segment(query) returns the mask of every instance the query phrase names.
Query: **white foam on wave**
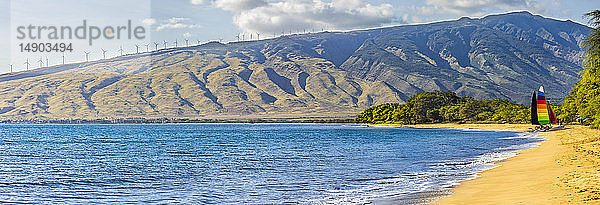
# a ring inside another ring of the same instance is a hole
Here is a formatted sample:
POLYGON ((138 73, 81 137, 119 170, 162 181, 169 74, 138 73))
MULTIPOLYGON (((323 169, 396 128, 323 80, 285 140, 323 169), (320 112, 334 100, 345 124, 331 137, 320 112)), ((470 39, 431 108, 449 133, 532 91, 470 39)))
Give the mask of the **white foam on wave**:
POLYGON ((496 132, 516 132, 514 133, 518 132, 513 130, 507 129, 489 129, 471 128, 436 128, 434 127, 429 129, 441 129, 454 130, 469 131, 486 132, 491 132, 489 131, 496 132))
MULTIPOLYGON (((431 202, 447 196, 451 188, 459 185, 464 181, 478 178, 483 171, 489 170, 499 166, 498 163, 516 156, 518 151, 529 149, 539 146, 544 139, 535 133, 519 132, 516 136, 503 138, 499 139, 513 140, 520 139, 534 139, 534 141, 527 143, 498 148, 492 152, 460 161, 450 161, 434 164, 431 166, 453 166, 464 173, 459 173, 447 170, 445 172, 438 170, 429 172, 415 173, 410 174, 411 177, 401 176, 394 178, 375 180, 368 184, 362 185, 349 185, 348 189, 330 190, 326 190, 328 197, 311 200, 311 204, 360 204, 371 203, 383 200, 383 202, 388 199, 394 200, 410 194, 414 194, 428 192, 440 192, 429 199, 419 203, 427 204, 427 201, 431 202), (451 179, 444 181, 434 181, 439 180, 439 176, 446 176, 451 179)), ((461 128, 461 130, 476 131, 482 131, 478 129, 465 129, 461 128)), ((497 130, 504 132, 503 130, 497 130)))
MULTIPOLYGON (((508 146, 495 149, 494 152, 488 153, 475 157, 472 161, 469 166, 486 166, 490 167, 490 165, 494 165, 497 163, 516 156, 518 151, 524 150, 532 148, 539 146, 544 138, 541 137, 535 133, 518 133, 515 137, 498 138, 501 139, 537 139, 534 141, 527 143, 508 146)), ((480 171, 484 171, 492 168, 486 169, 484 169, 480 171)), ((491 166, 493 168, 497 166, 491 166)), ((467 168, 466 166, 461 168, 467 168)))
MULTIPOLYGON (((428 190, 435 186, 432 182, 428 181, 422 182, 416 180, 412 180, 405 178, 400 177, 396 178, 377 180, 368 185, 354 185, 354 189, 332 190, 328 190, 326 191, 329 196, 325 198, 314 199, 310 204, 366 204, 371 203, 374 201, 397 198, 397 197, 408 194, 413 193, 423 192, 428 190)), ((419 173, 420 177, 427 177, 427 173, 419 173)))
POLYGON ((500 138, 499 139, 509 140, 514 139, 536 139, 543 140, 544 138, 540 136, 536 133, 525 132, 521 132, 514 136, 510 137, 500 138))
MULTIPOLYGON (((546 140, 545 138, 541 137, 536 133, 521 132, 516 135, 518 136, 503 138, 499 139, 535 139, 537 140, 528 143, 513 145, 506 147, 496 149, 494 152, 488 153, 475 157, 472 163, 466 164, 464 168, 472 167, 474 172, 468 177, 463 179, 455 180, 449 182, 444 188, 449 189, 456 186, 460 185, 461 182, 474 179, 480 177, 480 174, 485 171, 501 166, 498 163, 509 159, 518 156, 518 152, 524 150, 530 149, 541 145, 541 142, 546 140)), ((447 197, 448 195, 437 198, 447 197)))

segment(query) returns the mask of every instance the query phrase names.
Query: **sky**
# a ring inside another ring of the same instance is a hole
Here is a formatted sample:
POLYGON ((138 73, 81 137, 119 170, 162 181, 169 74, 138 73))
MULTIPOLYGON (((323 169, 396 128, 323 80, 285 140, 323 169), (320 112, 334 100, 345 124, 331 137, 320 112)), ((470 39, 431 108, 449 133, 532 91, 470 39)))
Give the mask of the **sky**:
POLYGON ((63 52, 25 52, 21 49, 24 45, 41 43, 56 46, 72 44, 72 51, 64 53, 65 63, 85 62, 87 52, 89 61, 119 56, 122 48, 124 55, 164 47, 167 40, 167 47, 174 47, 176 40, 178 46, 190 45, 212 41, 223 41, 252 40, 276 37, 282 34, 318 31, 342 31, 400 25, 415 24, 457 19, 464 16, 475 18, 488 15, 516 11, 526 11, 547 17, 563 20, 569 19, 586 25, 583 14, 594 9, 600 9, 600 1, 592 0, 85 0, 0 0, 0 56, 0 73, 10 72, 11 63, 15 72, 25 70, 27 66, 25 62, 29 62, 30 69, 62 64, 63 52), (69 27, 73 30, 83 25, 85 19, 87 35, 85 39, 51 38, 48 30, 34 30, 30 36, 26 29, 19 33, 19 28, 24 29, 31 25, 35 27, 69 27), (88 29, 92 26, 110 34, 114 38, 109 39, 98 33, 102 37, 90 41, 93 31, 88 29), (125 34, 139 27, 143 28, 143 38, 131 37, 125 34), (116 28, 122 26, 127 27, 131 30, 124 30, 120 39, 114 39, 116 28), (41 34, 42 38, 33 38, 37 34, 41 34))

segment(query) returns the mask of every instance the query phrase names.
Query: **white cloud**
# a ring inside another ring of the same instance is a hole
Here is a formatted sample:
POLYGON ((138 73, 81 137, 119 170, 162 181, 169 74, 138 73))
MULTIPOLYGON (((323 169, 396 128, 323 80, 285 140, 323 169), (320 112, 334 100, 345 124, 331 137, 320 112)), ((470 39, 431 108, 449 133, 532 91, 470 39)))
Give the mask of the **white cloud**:
POLYGON ((360 7, 362 4, 363 3, 362 0, 337 0, 332 2, 332 6, 335 8, 340 9, 351 9, 360 7))
POLYGON ((176 24, 162 24, 159 26, 158 26, 156 30, 159 31, 167 29, 192 29, 201 28, 203 27, 199 25, 195 25, 183 24, 178 23, 176 24))
POLYGON ((156 23, 156 19, 150 18, 142 20, 142 23, 145 25, 150 26, 156 23))
POLYGON ((420 9, 427 10, 434 9, 440 12, 448 12, 452 14, 466 16, 471 15, 475 15, 479 16, 495 11, 523 10, 523 9, 530 10, 534 12, 543 12, 544 8, 542 4, 539 3, 535 0, 426 0, 425 4, 428 5, 420 9))
POLYGON ((189 21, 191 19, 189 18, 177 17, 173 17, 167 20, 167 21, 172 24, 174 24, 185 21, 189 21))
POLYGON ((257 33, 256 32, 269 34, 293 31, 294 32, 306 29, 308 31, 313 29, 318 30, 324 29, 331 30, 341 30, 370 27, 379 26, 391 23, 394 18, 394 7, 390 4, 371 5, 363 0, 334 0, 330 1, 320 0, 286 0, 274 2, 261 0, 216 0, 212 6, 226 10, 236 12, 234 19, 234 23, 245 32, 257 33))
POLYGON ((190 18, 174 17, 171 18, 167 20, 166 19, 166 23, 160 24, 156 29, 156 31, 161 31, 167 29, 190 29, 201 28, 202 26, 194 24, 189 24, 183 23, 181 22, 186 22, 191 20, 190 18))
POLYGON ((193 5, 199 5, 204 4, 205 0, 190 0, 190 3, 193 5))
POLYGON ((214 7, 220 8, 224 10, 233 11, 241 11, 248 10, 259 7, 267 5, 266 1, 260 0, 215 0, 213 4, 214 4, 214 7))

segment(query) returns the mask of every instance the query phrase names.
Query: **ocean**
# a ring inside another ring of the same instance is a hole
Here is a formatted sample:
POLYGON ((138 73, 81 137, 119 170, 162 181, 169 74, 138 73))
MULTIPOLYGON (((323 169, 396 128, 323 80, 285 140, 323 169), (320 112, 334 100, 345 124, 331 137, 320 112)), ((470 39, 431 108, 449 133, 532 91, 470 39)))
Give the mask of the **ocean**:
POLYGON ((461 181, 473 178, 481 171, 494 167, 493 163, 514 156, 514 151, 530 148, 543 139, 522 133, 506 131, 488 131, 461 129, 432 129, 365 127, 357 125, 289 124, 198 124, 38 125, 4 124, 0 126, 0 203, 65 203, 69 204, 94 203, 125 204, 131 203, 234 204, 362 204, 366 203, 385 204, 410 204, 425 203, 448 194, 448 190, 461 181))

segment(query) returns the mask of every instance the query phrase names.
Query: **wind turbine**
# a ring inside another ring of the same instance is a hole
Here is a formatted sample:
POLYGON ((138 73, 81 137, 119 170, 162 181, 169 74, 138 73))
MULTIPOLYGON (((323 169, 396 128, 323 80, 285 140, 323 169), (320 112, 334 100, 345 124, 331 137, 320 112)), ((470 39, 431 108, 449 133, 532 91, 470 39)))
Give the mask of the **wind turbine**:
POLYGON ((257 40, 260 40, 260 33, 256 33, 257 35, 257 40))
POLYGON ((63 51, 62 56, 62 63, 64 66, 65 62, 65 55, 63 51))
POLYGON ((242 34, 242 41, 245 41, 245 34, 242 34))
POLYGON ((103 54, 103 59, 106 59, 106 54, 107 50, 101 49, 103 54))
POLYGON ((201 43, 201 41, 199 40, 197 40, 197 44, 200 45, 201 43))
POLYGON ((149 52, 149 44, 145 44, 146 50, 146 52, 149 52))
POLYGON ((86 55, 86 62, 90 61, 89 60, 89 56, 90 52, 88 52, 84 51, 84 52, 86 55))
POLYGON ((175 48, 178 47, 178 43, 177 38, 174 43, 175 43, 175 48))
POLYGON ((136 54, 139 53, 139 47, 136 43, 135 48, 136 46, 136 54))
POLYGON ((223 38, 220 38, 218 39, 220 43, 221 42, 223 41, 223 38))
POLYGON ((253 34, 251 32, 250 34, 250 40, 254 39, 253 38, 253 34))
POLYGON ((44 67, 43 66, 43 59, 41 56, 39 61, 38 61, 40 64, 40 68, 44 67))
POLYGON ((24 64, 26 65, 26 69, 28 72, 30 64, 28 58, 27 58, 25 63, 24 64))
POLYGON ((188 47, 188 43, 189 39, 185 39, 186 45, 186 47, 188 47))
POLYGON ((238 34, 234 37, 236 37, 238 42, 240 41, 240 35, 238 34))
POLYGON ((120 51, 120 55, 123 56, 123 51, 122 46, 120 46, 119 51, 120 51))
POLYGON ((160 44, 156 42, 152 42, 155 44, 155 50, 158 50, 158 45, 160 44))
POLYGON ((10 70, 11 75, 13 71, 13 65, 11 64, 9 64, 10 70))
POLYGON ((49 67, 49 61, 47 55, 46 58, 46 67, 49 67))
POLYGON ((165 40, 163 40, 164 43, 164 47, 166 50, 168 42, 165 40))

